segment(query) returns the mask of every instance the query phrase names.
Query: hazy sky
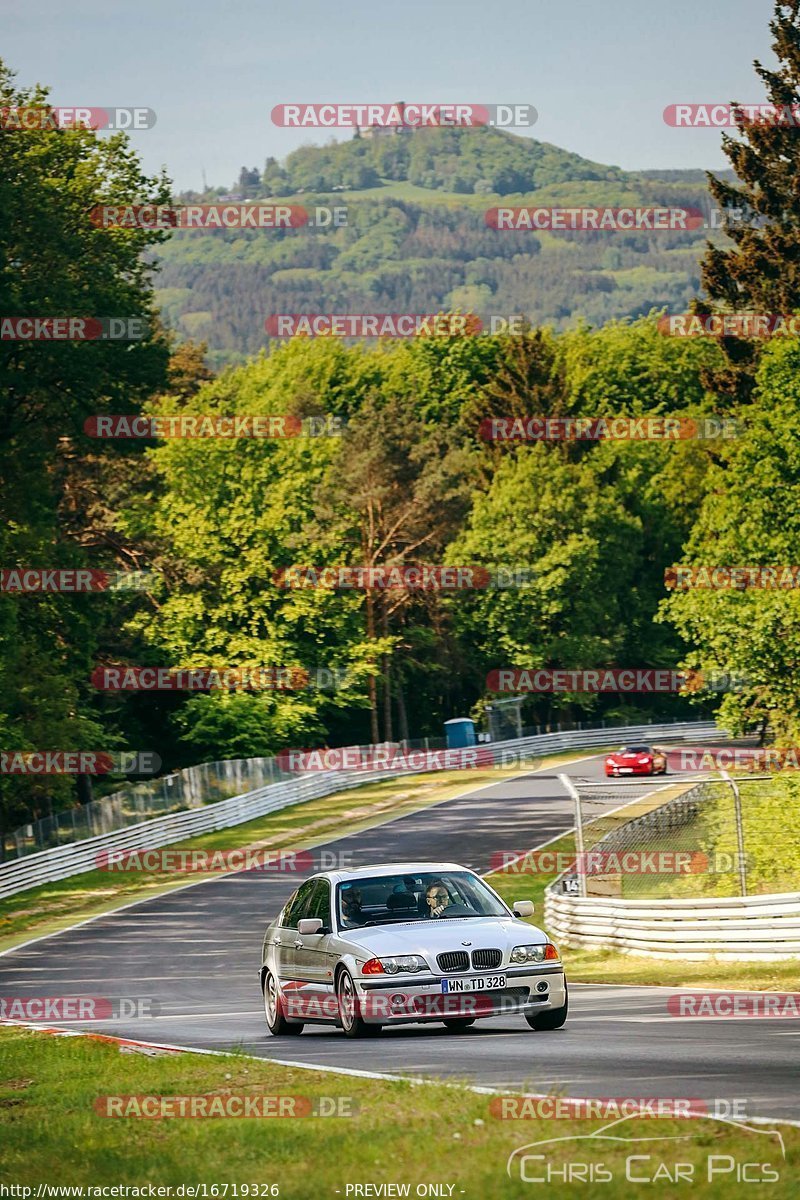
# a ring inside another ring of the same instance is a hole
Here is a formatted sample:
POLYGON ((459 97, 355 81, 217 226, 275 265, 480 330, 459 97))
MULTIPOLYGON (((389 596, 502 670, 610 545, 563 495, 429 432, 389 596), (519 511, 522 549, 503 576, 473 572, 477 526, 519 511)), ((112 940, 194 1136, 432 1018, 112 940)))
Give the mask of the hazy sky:
POLYGON ((540 115, 531 135, 599 161, 627 168, 723 167, 719 131, 669 128, 662 120, 663 107, 673 102, 752 102, 765 98, 752 69, 753 57, 773 64, 768 27, 773 0, 611 0, 606 5, 586 0, 507 0, 494 5, 473 0, 284 0, 139 0, 125 4, 112 0, 0 0, 4 29, 2 54, 22 84, 47 83, 55 105, 140 105, 158 113, 157 126, 131 136, 148 172, 165 166, 179 189, 200 186, 204 166, 210 184, 232 185, 242 164, 261 168, 267 154, 282 158, 299 144, 328 140, 329 132, 280 130, 270 123, 272 105, 291 101, 532 103, 540 115))

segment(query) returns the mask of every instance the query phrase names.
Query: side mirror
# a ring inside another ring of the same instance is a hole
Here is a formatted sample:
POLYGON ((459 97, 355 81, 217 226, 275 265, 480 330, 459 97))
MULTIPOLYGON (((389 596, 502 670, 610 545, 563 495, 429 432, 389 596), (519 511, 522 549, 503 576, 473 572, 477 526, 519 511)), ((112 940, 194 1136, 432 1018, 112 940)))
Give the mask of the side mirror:
POLYGON ((301 935, 312 935, 321 933, 323 928, 323 921, 319 918, 307 918, 299 920, 298 925, 298 933, 301 935))
POLYGON ((534 902, 527 900, 518 900, 513 902, 512 909, 515 916, 520 917, 529 917, 533 915, 535 910, 534 902))

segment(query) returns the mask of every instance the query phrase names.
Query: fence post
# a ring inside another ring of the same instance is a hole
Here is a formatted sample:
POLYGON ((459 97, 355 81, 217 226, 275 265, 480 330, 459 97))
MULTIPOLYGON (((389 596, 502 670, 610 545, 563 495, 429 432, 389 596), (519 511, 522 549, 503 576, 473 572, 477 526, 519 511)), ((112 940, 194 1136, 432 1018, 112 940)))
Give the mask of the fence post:
POLYGON ((573 799, 575 808, 575 842, 578 871, 579 896, 586 898, 586 886, 583 829, 583 819, 580 792, 571 779, 566 773, 558 774, 558 779, 567 792, 573 799))
POLYGON ((742 814, 740 789, 728 772, 724 770, 720 770, 719 774, 724 781, 728 783, 733 791, 738 853, 738 859, 740 894, 743 898, 747 896, 747 881, 742 814))

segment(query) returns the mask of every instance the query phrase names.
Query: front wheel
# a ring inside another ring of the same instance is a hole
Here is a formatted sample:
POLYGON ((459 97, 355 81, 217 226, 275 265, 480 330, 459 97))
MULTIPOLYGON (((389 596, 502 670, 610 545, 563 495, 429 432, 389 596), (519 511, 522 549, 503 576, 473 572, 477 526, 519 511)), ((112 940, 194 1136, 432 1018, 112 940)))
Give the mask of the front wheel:
POLYGON ((380 1032, 381 1027, 377 1025, 370 1025, 363 1020, 360 1010, 360 1004, 352 977, 347 969, 343 969, 340 973, 336 985, 336 991, 340 1023, 346 1036, 352 1038, 357 1038, 374 1035, 380 1032))
POLYGON ((455 1033, 459 1033, 464 1031, 475 1023, 476 1018, 452 1018, 444 1020, 443 1023, 449 1032, 455 1033))
POLYGON ((567 1018, 568 1010, 568 987, 565 979, 565 1002, 563 1006, 538 1013, 526 1014, 525 1018, 528 1024, 532 1029, 541 1031, 554 1030, 563 1027, 567 1018))
POLYGON ((275 977, 268 971, 264 977, 263 990, 266 1021, 270 1034, 274 1036, 295 1036, 300 1034, 304 1027, 302 1023, 287 1021, 283 1013, 283 1007, 275 977))

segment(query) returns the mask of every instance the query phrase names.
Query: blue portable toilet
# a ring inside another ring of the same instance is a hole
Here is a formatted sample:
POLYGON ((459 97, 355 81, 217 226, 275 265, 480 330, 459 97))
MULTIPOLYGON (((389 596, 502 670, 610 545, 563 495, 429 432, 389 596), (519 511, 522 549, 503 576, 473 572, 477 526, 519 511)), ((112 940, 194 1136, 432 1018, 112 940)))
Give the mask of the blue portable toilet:
POLYGON ((476 745, 475 725, 474 720, 467 718, 459 718, 446 721, 444 725, 448 749, 470 747, 476 745))

